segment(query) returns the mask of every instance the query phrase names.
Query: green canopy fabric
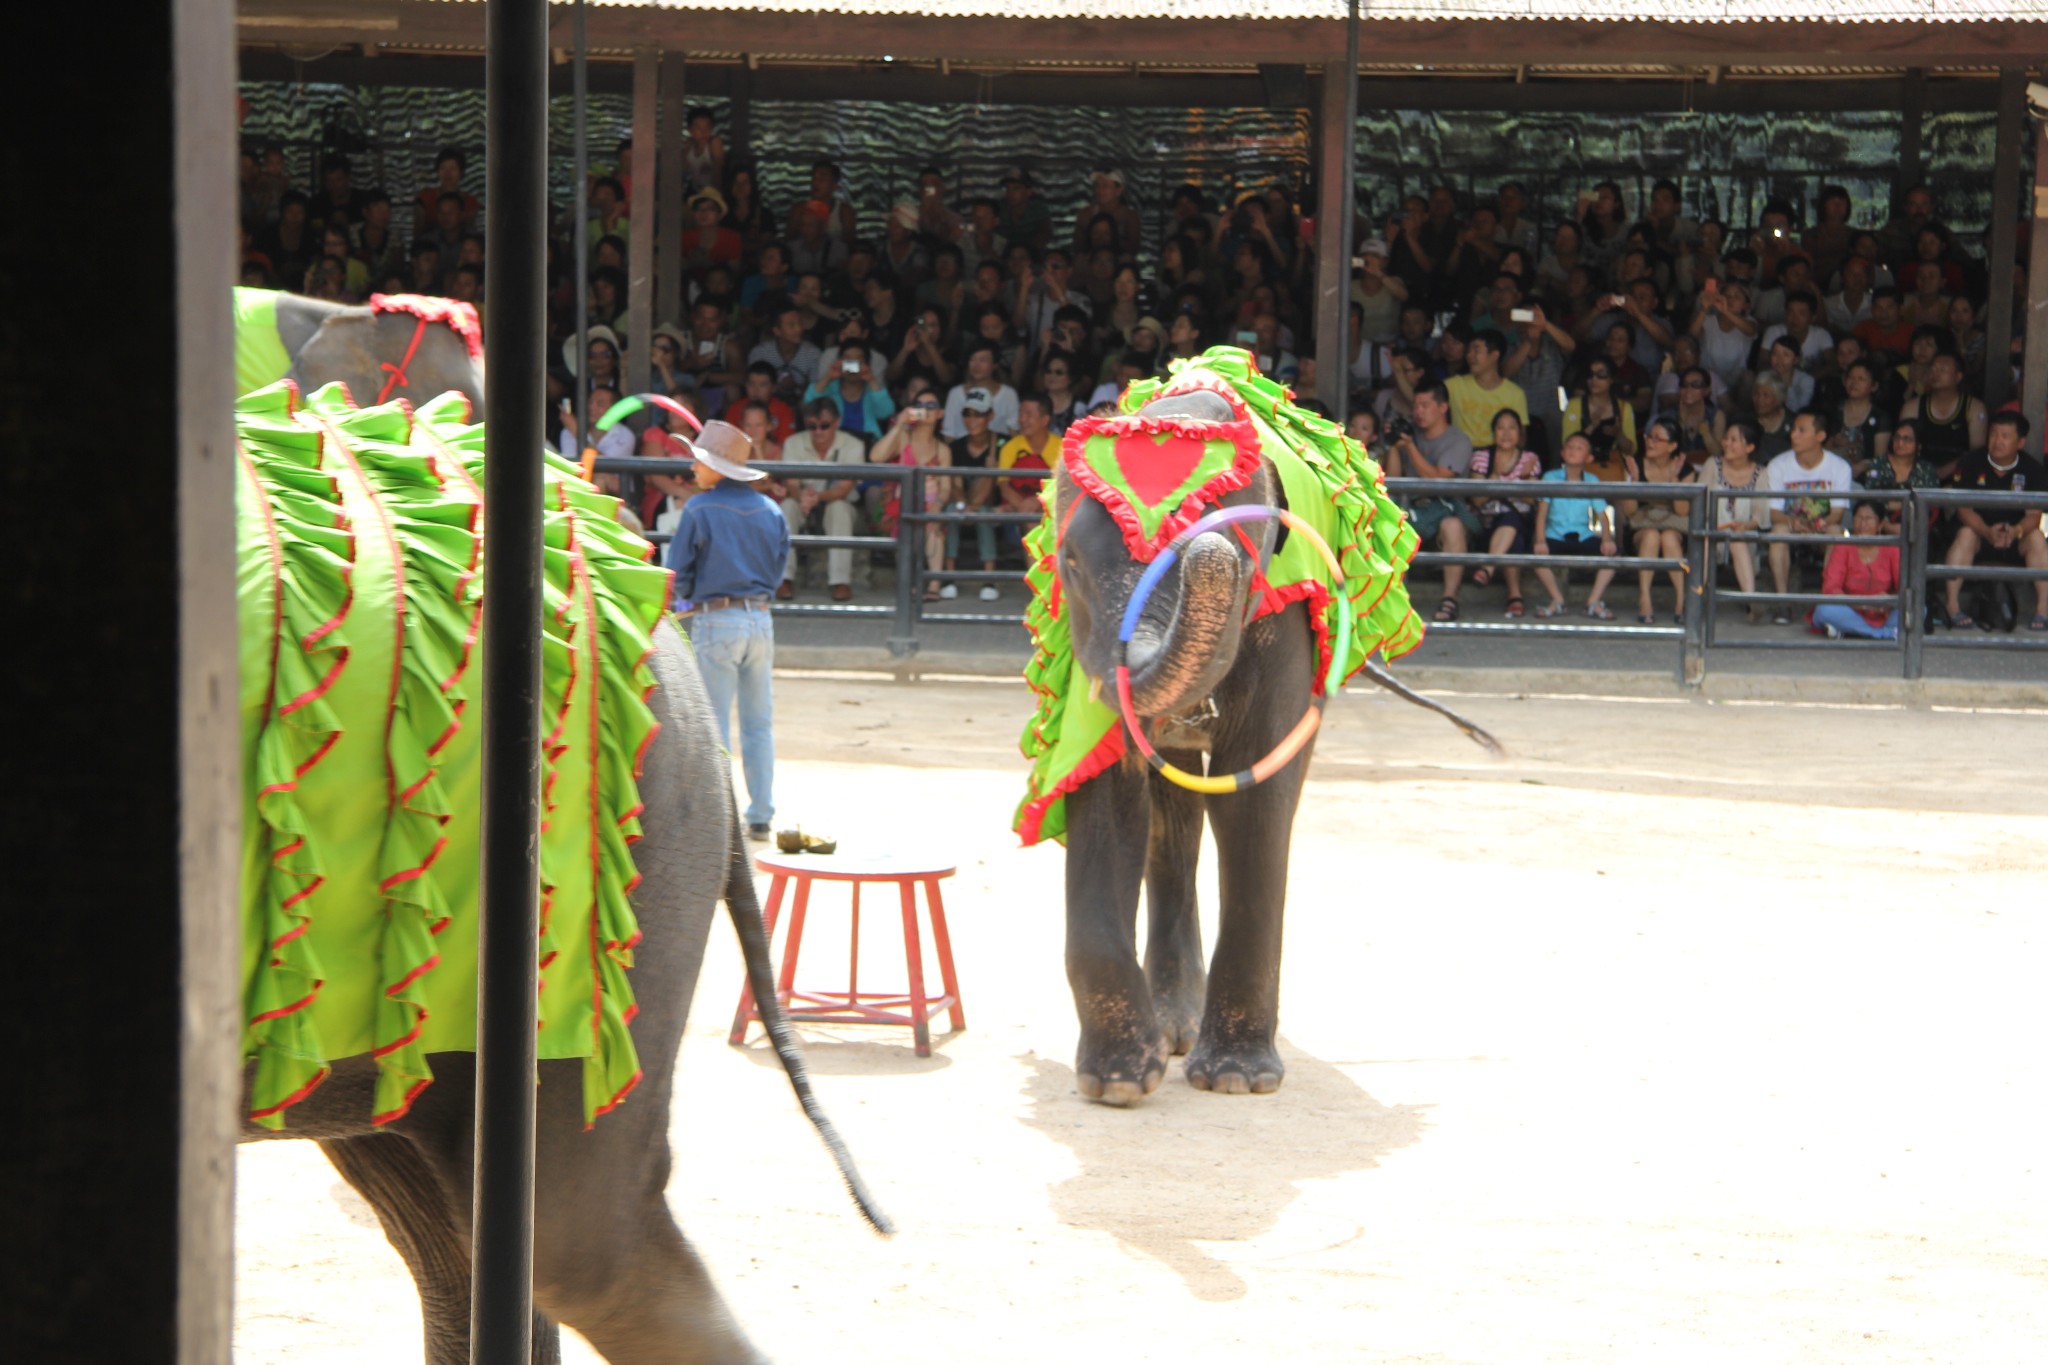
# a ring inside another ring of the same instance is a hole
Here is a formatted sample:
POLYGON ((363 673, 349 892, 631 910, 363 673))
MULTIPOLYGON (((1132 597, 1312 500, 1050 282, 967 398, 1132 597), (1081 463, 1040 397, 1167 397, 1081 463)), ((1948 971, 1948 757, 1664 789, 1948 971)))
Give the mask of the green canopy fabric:
MULTIPOLYGON (((399 1118, 432 1079, 428 1053, 475 1049, 479 743, 474 709, 479 675, 484 436, 454 393, 414 410, 399 402, 358 410, 338 384, 300 401, 295 386, 281 381, 247 394, 238 405, 238 591, 244 804, 242 878, 245 1057, 255 1063, 250 1119, 276 1129, 342 1058, 372 1054, 380 1070, 371 1120, 399 1118)), ((652 631, 667 606, 668 578, 645 541, 617 524, 615 500, 595 492, 566 461, 546 457, 544 818, 541 842, 540 1056, 582 1058, 587 1120, 618 1104, 640 1078, 629 1027, 635 1010, 627 973, 639 934, 630 905, 640 761, 657 728, 650 708, 652 631)))
MULTIPOLYGON (((1289 510, 1309 523, 1339 557, 1356 624, 1340 676, 1350 678, 1376 650, 1391 660, 1411 651, 1423 638, 1423 624, 1411 607, 1403 576, 1419 545, 1417 534, 1387 493, 1379 466, 1335 424, 1294 404, 1289 390, 1259 374, 1251 355, 1237 347, 1216 347, 1193 359, 1175 362, 1168 379, 1140 381, 1124 392, 1118 416, 1074 427, 1061 452, 1084 496, 1095 496, 1116 516, 1134 556, 1146 562, 1199 516, 1203 501, 1244 481, 1232 481, 1233 452, 1253 445, 1278 473, 1289 510), (1206 387, 1229 400, 1236 420, 1226 425, 1142 418, 1134 414, 1158 397, 1206 387), (1155 457, 1168 467, 1145 468, 1155 457)), ((1025 675, 1039 702, 1019 742, 1033 766, 1013 824, 1026 846, 1047 838, 1065 841, 1065 795, 1122 759, 1127 739, 1116 706, 1091 696, 1091 683, 1075 659, 1055 569, 1059 523, 1049 482, 1044 517, 1025 539, 1031 599, 1026 615, 1035 650, 1025 675)), ((1315 690, 1321 693, 1337 631, 1336 587, 1322 559, 1304 539, 1291 537, 1253 583, 1253 619, 1305 601, 1318 648, 1315 690)))

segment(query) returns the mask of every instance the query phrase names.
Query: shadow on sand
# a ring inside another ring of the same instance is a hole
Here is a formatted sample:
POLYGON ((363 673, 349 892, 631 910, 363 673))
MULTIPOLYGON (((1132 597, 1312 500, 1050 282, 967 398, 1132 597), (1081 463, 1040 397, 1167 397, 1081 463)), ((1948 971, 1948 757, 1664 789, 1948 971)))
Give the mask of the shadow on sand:
MULTIPOLYGON (((1422 1106, 1383 1106, 1337 1068, 1292 1048, 1283 1037, 1279 1045, 1288 1069, 1284 1085, 1275 1097, 1227 1096, 1196 1092, 1185 1080, 1177 1058, 1160 1090, 1134 1109, 1120 1110, 1081 1099, 1071 1066, 1027 1053, 1029 1112, 1020 1121, 1073 1151, 1082 1169, 1048 1193, 1062 1224, 1107 1233, 1175 1271, 1198 1300, 1224 1303, 1245 1296, 1248 1287, 1231 1264, 1200 1244, 1250 1241, 1270 1231, 1302 1192, 1298 1183, 1374 1168, 1383 1155, 1416 1142, 1423 1132, 1422 1106)), ((1313 1230, 1304 1252, 1342 1245, 1365 1232, 1353 1221, 1313 1230)))

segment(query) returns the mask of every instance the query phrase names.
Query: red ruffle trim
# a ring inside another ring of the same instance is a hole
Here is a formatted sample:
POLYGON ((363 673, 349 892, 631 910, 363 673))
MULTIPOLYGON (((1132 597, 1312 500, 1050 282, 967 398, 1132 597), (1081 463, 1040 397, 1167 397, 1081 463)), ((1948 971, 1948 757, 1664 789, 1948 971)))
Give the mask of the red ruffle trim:
POLYGON ((368 305, 375 313, 405 313, 428 323, 439 323, 449 326, 461 336, 472 360, 483 359, 483 343, 478 316, 472 305, 452 299, 411 294, 371 294, 368 305))

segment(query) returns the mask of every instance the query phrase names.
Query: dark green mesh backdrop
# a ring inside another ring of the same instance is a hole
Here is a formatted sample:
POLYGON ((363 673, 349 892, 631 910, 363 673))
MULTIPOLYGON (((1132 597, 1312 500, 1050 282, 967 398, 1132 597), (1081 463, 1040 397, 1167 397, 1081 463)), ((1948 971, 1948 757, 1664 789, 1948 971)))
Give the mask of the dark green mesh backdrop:
MULTIPOLYGON (((1258 109, 1117 109, 756 101, 751 125, 765 202, 780 214, 807 187, 810 161, 827 156, 840 163, 864 223, 877 227, 891 202, 910 193, 920 164, 938 163, 956 195, 994 194, 1002 167, 1020 162, 1031 168, 1056 213, 1069 215, 1085 201, 1092 166, 1123 167, 1133 201, 1156 223, 1172 186, 1193 180, 1218 197, 1275 182, 1300 188, 1311 160, 1306 111, 1258 109)), ((1523 182, 1546 223, 1570 211, 1578 191, 1606 178, 1620 182, 1637 208, 1658 177, 1682 181, 1688 212, 1746 225, 1773 194, 1805 206, 1824 182, 1842 182, 1856 199, 1858 224, 1876 226, 1887 214, 1900 122, 1893 113, 1858 111, 1833 115, 1642 115, 1374 112, 1358 121, 1361 205, 1383 219, 1403 194, 1445 180, 1464 192, 1489 193, 1504 178, 1523 182)), ((317 151, 331 145, 353 153, 359 184, 386 187, 400 215, 409 214, 411 193, 430 182, 434 150, 447 143, 470 150, 469 189, 482 192, 482 91, 244 82, 246 143, 283 142, 298 183, 311 188, 317 151)), ((1983 229, 1988 217, 1994 122, 1989 112, 1930 115, 1923 130, 1924 159, 1946 220, 1965 234, 1983 229)), ((591 97, 591 162, 604 167, 630 123, 630 99, 606 94, 591 97)), ((565 204, 570 190, 570 101, 554 100, 552 185, 565 204)), ((708 100, 722 122, 724 101, 708 100)))

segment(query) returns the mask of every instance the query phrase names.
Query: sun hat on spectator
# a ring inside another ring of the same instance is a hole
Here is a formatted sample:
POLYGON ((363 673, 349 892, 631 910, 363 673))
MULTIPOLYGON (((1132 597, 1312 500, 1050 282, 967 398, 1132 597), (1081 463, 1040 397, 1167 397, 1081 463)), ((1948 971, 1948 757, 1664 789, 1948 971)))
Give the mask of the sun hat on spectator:
POLYGON ((1387 242, 1382 238, 1375 236, 1366 238, 1359 242, 1356 249, 1360 256, 1374 256, 1385 258, 1390 254, 1387 242))
MULTIPOLYGON (((615 331, 606 325, 598 324, 588 329, 587 340, 591 343, 602 341, 610 345, 615 356, 623 356, 624 348, 615 331)), ((576 338, 572 333, 564 339, 562 350, 564 360, 571 374, 580 376, 583 357, 576 353, 576 338)))
POLYGON ((680 328, 675 323, 664 322, 653 328, 652 337, 668 337, 675 343, 680 354, 688 352, 694 344, 693 340, 680 328))
POLYGON ((964 412, 992 413, 994 409, 994 398, 988 389, 980 387, 966 389, 963 395, 962 406, 964 412))
POLYGON ((1140 318, 1130 329, 1133 337, 1140 332, 1148 331, 1153 334, 1158 345, 1162 348, 1167 344, 1168 339, 1166 327, 1157 319, 1148 315, 1140 318))
POLYGON ((688 207, 693 210, 701 203, 708 201, 714 205, 722 215, 728 210, 729 206, 725 197, 717 188, 705 187, 693 194, 688 201, 688 207))
POLYGON ((702 430, 684 441, 694 458, 700 460, 725 478, 752 483, 765 477, 764 471, 750 468, 748 462, 753 453, 752 441, 742 430, 722 420, 714 419, 704 423, 702 430))
POLYGON ((895 204, 891 211, 891 221, 907 229, 917 228, 919 218, 918 205, 906 199, 895 204))

